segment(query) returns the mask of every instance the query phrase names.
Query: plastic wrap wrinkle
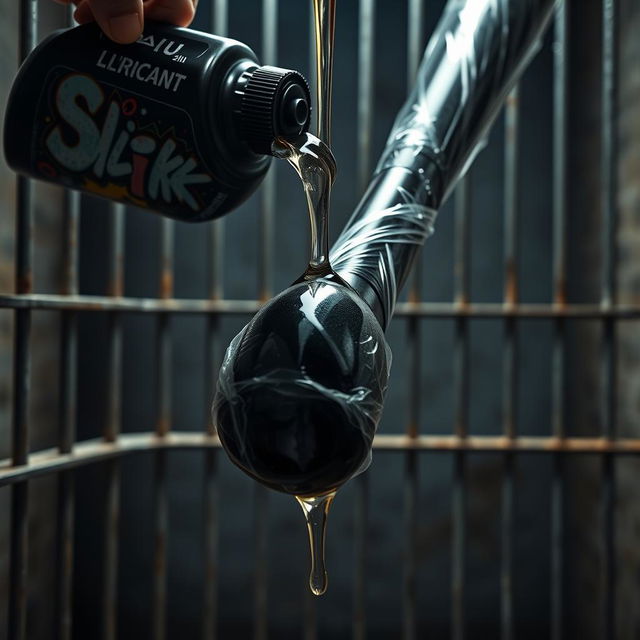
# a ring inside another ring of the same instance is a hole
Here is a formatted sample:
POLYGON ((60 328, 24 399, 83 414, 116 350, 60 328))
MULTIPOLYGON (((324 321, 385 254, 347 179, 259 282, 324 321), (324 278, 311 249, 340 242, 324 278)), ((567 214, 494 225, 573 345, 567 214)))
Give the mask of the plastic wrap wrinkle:
POLYGON ((458 179, 464 175, 477 155, 486 145, 488 132, 506 97, 521 73, 540 47, 544 30, 553 14, 554 0, 449 0, 425 51, 412 92, 396 117, 370 187, 332 252, 335 267, 346 281, 352 275, 355 286, 372 307, 385 326, 390 320, 395 300, 421 244, 429 237, 432 229, 416 234, 415 213, 422 211, 433 221, 438 210, 453 190, 458 179), (399 203, 395 181, 405 189, 408 197, 399 203))
POLYGON ((414 197, 404 189, 397 191, 404 202, 380 211, 371 210, 347 228, 331 251, 330 259, 335 271, 357 275, 367 280, 383 298, 385 318, 391 318, 398 292, 398 281, 391 249, 392 244, 422 245, 433 232, 437 212, 424 205, 416 203, 414 197))
MULTIPOLYGON (((235 337, 228 349, 220 372, 219 383, 219 391, 227 402, 242 404, 242 392, 253 387, 261 388, 266 384, 273 393, 304 399, 309 392, 318 393, 338 403, 353 422, 360 425, 363 416, 371 420, 377 419, 383 408, 383 404, 374 400, 371 389, 363 387, 354 387, 347 393, 323 385, 312 379, 302 369, 298 372, 285 369, 275 369, 264 375, 254 377, 248 380, 234 381, 233 370, 229 365, 247 327, 242 332, 235 337)), ((367 354, 374 355, 381 345, 370 337, 360 345, 372 343, 367 354)), ((235 426, 241 431, 247 417, 245 412, 234 412, 234 417, 243 419, 235 426)), ((386 342, 383 348, 387 351, 387 359, 391 361, 391 352, 386 342)), ((379 388, 386 388, 386 375, 384 380, 378 379, 379 388)))
MULTIPOLYGON (((500 22, 503 30, 508 23, 508 3, 503 3, 502 12, 498 7, 495 0, 476 0, 472 2, 450 2, 447 6, 441 24, 454 25, 433 38, 425 53, 415 87, 409 99, 397 117, 378 166, 378 171, 394 165, 398 150, 413 146, 415 155, 426 152, 442 170, 446 169, 446 159, 443 154, 457 125, 458 119, 464 115, 464 108, 474 91, 479 78, 478 51, 483 63, 488 50, 477 41, 479 24, 484 19, 487 12, 491 12, 494 22, 500 22), (444 55, 448 62, 433 66, 432 57, 444 55), (451 94, 458 90, 454 112, 450 113, 452 105, 451 94), (431 67, 434 72, 425 74, 431 67)), ((503 67, 507 49, 503 44, 498 66, 503 67)), ((481 68, 486 71, 486 61, 481 68)))
POLYGON ((382 412, 391 361, 391 352, 381 328, 366 305, 347 287, 322 279, 314 281, 296 284, 266 304, 232 341, 227 350, 220 371, 212 413, 220 436, 235 463, 270 487, 296 494, 306 493, 303 468, 315 468, 325 438, 344 437, 344 444, 330 445, 345 456, 345 472, 339 478, 340 483, 366 469, 371 461, 371 444, 382 412), (275 479, 283 460, 287 460, 289 471, 282 470, 282 479, 275 479), (279 462, 269 462, 264 447, 279 458, 279 462))
MULTIPOLYGON (((457 176, 446 175, 450 169, 456 169, 458 151, 449 148, 455 136, 456 146, 465 147, 465 143, 476 145, 473 140, 460 139, 460 135, 474 127, 465 122, 460 130, 459 120, 476 114, 468 107, 489 85, 491 94, 506 94, 512 83, 505 85, 505 81, 516 77, 540 47, 539 39, 532 45, 515 67, 511 69, 510 42, 518 35, 510 33, 510 20, 519 17, 510 15, 512 2, 508 0, 475 0, 471 1, 449 1, 439 25, 426 50, 413 91, 397 117, 388 138, 386 147, 377 168, 378 172, 392 166, 398 166, 399 150, 413 147, 415 156, 422 154, 433 159, 443 173, 445 184, 457 176)), ((525 6, 521 12, 525 20, 531 8, 525 6)), ((537 4, 527 0, 521 0, 525 4, 537 4)))

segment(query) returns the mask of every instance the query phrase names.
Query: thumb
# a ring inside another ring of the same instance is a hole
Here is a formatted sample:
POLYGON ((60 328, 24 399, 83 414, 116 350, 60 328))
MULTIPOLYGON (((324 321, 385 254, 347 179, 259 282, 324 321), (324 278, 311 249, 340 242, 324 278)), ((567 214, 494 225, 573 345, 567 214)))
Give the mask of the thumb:
POLYGON ((88 4, 97 22, 103 31, 114 41, 123 44, 134 42, 141 35, 144 23, 143 16, 143 0, 86 0, 85 4, 88 4))

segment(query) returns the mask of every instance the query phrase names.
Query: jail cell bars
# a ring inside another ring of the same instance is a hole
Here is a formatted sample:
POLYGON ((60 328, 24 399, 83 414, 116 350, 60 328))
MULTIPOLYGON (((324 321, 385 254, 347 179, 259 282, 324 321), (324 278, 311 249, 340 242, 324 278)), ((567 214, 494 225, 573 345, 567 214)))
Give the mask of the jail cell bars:
MULTIPOLYGON (((501 303, 472 303, 470 292, 470 232, 472 171, 460 181, 454 199, 454 300, 449 303, 422 302, 419 270, 411 282, 408 301, 398 304, 396 315, 406 326, 407 370, 393 372, 411 381, 405 435, 378 434, 373 448, 404 456, 404 542, 402 636, 408 640, 417 637, 416 554, 420 453, 438 451, 453 453, 451 604, 451 636, 456 640, 465 638, 465 561, 469 534, 466 521, 468 454, 490 451, 502 455, 500 546, 500 629, 503 640, 514 638, 513 573, 514 499, 514 459, 523 452, 550 455, 553 461, 550 544, 550 626, 553 639, 563 638, 565 461, 569 455, 597 454, 602 462, 602 538, 605 551, 602 572, 602 639, 615 637, 615 461, 621 455, 640 455, 640 439, 620 439, 616 432, 616 327, 619 321, 640 320, 640 306, 616 304, 616 2, 602 0, 602 62, 601 197, 604 267, 600 304, 568 304, 566 298, 567 262, 566 254, 567 72, 568 58, 567 1, 558 3, 554 25, 553 144, 553 301, 549 304, 520 304, 518 297, 517 242, 518 232, 519 93, 517 86, 507 98, 504 123, 504 297, 501 303), (600 437, 584 438, 568 437, 565 427, 565 393, 567 320, 594 319, 602 324, 602 425, 600 437), (517 421, 517 327, 521 319, 548 319, 553 323, 554 339, 551 385, 552 421, 549 438, 519 435, 517 421), (473 319, 494 318, 503 322, 503 406, 500 436, 469 436, 469 324, 473 319), (420 342, 422 318, 449 318, 455 325, 454 378, 455 416, 450 435, 421 434, 420 342)), ((212 389, 224 347, 218 334, 222 316, 250 317, 272 294, 276 183, 273 171, 262 187, 258 289, 254 300, 227 300, 223 287, 224 220, 208 225, 209 291, 207 299, 175 299, 173 294, 174 222, 161 221, 161 274, 156 298, 135 298, 124 295, 124 207, 114 204, 110 211, 109 287, 103 296, 78 295, 78 230, 81 203, 77 193, 66 194, 64 280, 60 294, 37 294, 32 287, 33 188, 29 179, 17 178, 15 293, 0 293, 0 306, 15 312, 13 421, 11 459, 0 463, 0 485, 11 485, 9 640, 25 640, 27 594, 29 586, 28 545, 29 482, 38 475, 58 475, 56 634, 62 640, 72 638, 74 469, 100 461, 107 461, 101 621, 103 640, 117 638, 117 570, 122 456, 154 450, 154 571, 149 624, 154 640, 166 639, 168 503, 167 492, 167 457, 172 450, 200 449, 205 460, 202 638, 217 637, 218 567, 218 458, 221 449, 209 416, 209 398, 203 404, 202 432, 174 432, 171 423, 171 319, 182 314, 206 315, 206 357, 207 389, 212 389), (61 382, 58 443, 55 449, 29 453, 29 398, 30 328, 33 313, 51 309, 61 313, 61 382), (157 319, 156 424, 148 433, 121 434, 122 314, 151 314, 157 319), (100 440, 76 441, 77 323, 79 313, 108 314, 108 407, 100 440)), ((359 0, 358 189, 363 191, 371 171, 376 47, 375 0, 359 0)), ((352 637, 367 638, 366 582, 367 564, 366 526, 370 502, 368 473, 355 481, 352 637)), ((262 640, 268 637, 267 549, 267 491, 256 486, 254 498, 255 539, 254 637, 262 640)), ((407 78, 412 81, 426 40, 425 15, 431 8, 425 0, 407 0, 407 78)), ((279 1, 262 0, 262 61, 267 64, 277 63, 279 1)), ((20 12, 20 60, 37 44, 38 0, 22 0, 20 12)), ((212 31, 223 36, 228 32, 228 0, 216 0, 212 13, 212 31)), ((317 618, 314 601, 308 600, 302 613, 306 639, 316 637, 317 618)))

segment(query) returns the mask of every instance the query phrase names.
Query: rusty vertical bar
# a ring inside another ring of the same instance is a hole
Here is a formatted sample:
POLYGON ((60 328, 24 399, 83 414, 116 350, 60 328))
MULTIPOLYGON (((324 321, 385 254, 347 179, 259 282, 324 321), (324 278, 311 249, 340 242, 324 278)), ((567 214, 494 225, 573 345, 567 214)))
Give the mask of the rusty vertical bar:
MULTIPOLYGON (((308 80, 313 104, 317 106, 318 94, 318 87, 316 61, 315 32, 315 20, 313 0, 307 3, 309 8, 309 67, 308 80)), ((310 116, 309 131, 317 134, 317 108, 312 108, 310 116)))
MULTIPOLYGON (((358 195, 364 193, 371 173, 371 143, 373 123, 373 90, 374 76, 373 69, 374 57, 376 0, 360 0, 359 7, 358 68, 358 99, 357 146, 358 151, 357 166, 358 183, 357 183, 358 195)), ((355 495, 354 516, 354 575, 352 631, 354 640, 364 640, 367 633, 366 610, 366 537, 368 514, 368 475, 365 471, 354 480, 355 495)))
MULTIPOLYGON (((169 432, 171 421, 171 351, 170 328, 170 316, 166 313, 160 313, 158 317, 158 328, 156 348, 158 363, 156 370, 156 433, 159 437, 163 437, 169 432)), ((174 221, 163 217, 160 221, 161 267, 158 298, 167 300, 173 298, 173 263, 174 221)))
MULTIPOLYGON (((403 577, 403 640, 413 640, 417 637, 416 633, 416 544, 418 485, 418 467, 417 452, 409 450, 406 454, 405 467, 405 482, 404 493, 405 529, 403 577)), ((416 338, 409 334, 409 341, 416 338)))
MULTIPOLYGON (((218 636, 218 551, 219 529, 218 523, 219 505, 218 478, 218 452, 211 447, 204 451, 204 564, 205 570, 203 600, 202 633, 203 640, 215 640, 218 636)), ((220 360, 219 316, 215 314, 209 314, 206 321, 205 342, 205 379, 207 383, 204 422, 207 434, 215 435, 215 426, 212 421, 211 406, 220 360)), ((207 249, 209 270, 208 277, 208 295, 211 300, 221 299, 224 294, 223 280, 224 248, 224 219, 209 222, 208 245, 207 249)), ((228 35, 228 0, 215 0, 212 5, 211 30, 217 35, 224 36, 228 35)))
POLYGON ((114 640, 117 636, 117 598, 118 562, 118 546, 120 503, 120 463, 116 459, 106 462, 106 493, 104 507, 106 516, 104 537, 103 576, 103 598, 102 605, 103 625, 102 636, 103 640, 114 640))
POLYGON ((25 640, 26 622, 27 572, 28 539, 27 535, 28 501, 28 485, 23 481, 12 488, 12 513, 10 559, 11 563, 9 581, 8 640, 25 640))
MULTIPOLYGON (((617 148, 615 135, 616 131, 616 101, 617 79, 616 38, 616 0, 602 0, 602 105, 601 146, 601 192, 603 216, 603 269, 601 299, 602 306, 609 307, 615 305, 617 284, 616 277, 616 186, 616 162, 617 148)), ((613 436, 613 425, 604 423, 609 435, 613 436)), ((613 413, 613 407, 607 404, 607 413, 613 413)))
MULTIPOLYGON (((204 583, 202 629, 203 640, 215 640, 218 635, 217 630, 218 608, 217 604, 218 592, 218 545, 219 531, 218 522, 219 504, 218 481, 218 451, 213 448, 206 448, 204 452, 204 583)), ((219 315, 209 314, 206 320, 205 349, 205 379, 207 383, 204 419, 205 430, 210 435, 214 435, 216 430, 212 420, 211 405, 220 358, 219 315)), ((222 275, 216 254, 217 233, 213 230, 209 237, 208 255, 209 259, 209 299, 218 299, 223 296, 222 275)), ((210 222, 212 228, 216 222, 210 222)))
MULTIPOLYGON (((517 250, 518 146, 518 90, 517 85, 508 96, 505 109, 504 216, 504 302, 506 306, 513 306, 518 304, 517 250)), ((513 567, 512 563, 513 551, 513 507, 514 461, 512 453, 506 453, 504 460, 504 474, 502 488, 501 551, 501 639, 510 640, 514 637, 513 626, 513 567)), ((503 432, 505 437, 513 438, 516 432, 517 390, 517 348, 515 318, 507 316, 505 320, 503 367, 503 432)))
MULTIPOLYGON (((76 396, 75 391, 76 375, 77 335, 77 314, 73 311, 63 311, 61 321, 60 401, 58 421, 59 425, 58 436, 58 446, 60 453, 68 453, 72 450, 75 439, 76 396)), ((78 294, 77 285, 77 242, 80 206, 80 193, 68 191, 65 194, 64 214, 65 238, 63 295, 74 295, 78 294)))
MULTIPOLYGON (((209 285, 209 295, 211 299, 221 299, 224 295, 224 263, 225 221, 223 217, 209 223, 209 245, 208 249, 210 262, 209 285)), ((228 36, 228 25, 229 21, 228 14, 228 0, 214 0, 213 7, 211 30, 217 35, 224 37, 228 36)), ((209 339, 217 333, 217 316, 210 316, 210 326, 208 332, 209 339)))
MULTIPOLYGON (((57 552, 56 637, 60 640, 71 640, 72 632, 72 608, 74 528, 74 477, 72 472, 61 472, 58 476, 57 521, 57 552)), ((61 315, 60 396, 58 423, 58 450, 62 454, 71 452, 75 441, 76 419, 77 363, 77 313, 65 310, 61 315)), ((80 210, 80 193, 68 190, 65 192, 64 211, 64 230, 65 240, 62 293, 66 295, 76 295, 78 291, 78 230, 80 210)), ((71 7, 68 11, 68 21, 70 26, 74 25, 71 7)))
MULTIPOLYGON (((155 455, 154 482, 154 543, 152 625, 152 640, 166 640, 167 607, 167 549, 168 527, 168 500, 167 481, 168 451, 158 451, 155 455)), ((157 323, 156 352, 157 357, 155 386, 156 390, 156 435, 161 438, 167 435, 171 427, 171 336, 170 317, 168 313, 159 313, 157 323)), ((160 235, 161 263, 159 287, 159 299, 170 299, 173 295, 173 275, 174 221, 163 217, 160 221, 160 235)))
POLYGON ((58 482, 57 528, 56 536, 57 542, 56 572, 57 576, 57 582, 55 630, 56 636, 59 640, 70 640, 72 632, 72 592, 74 528, 74 485, 72 471, 59 473, 58 482))
MULTIPOLYGON (((616 304, 617 280, 616 276, 617 256, 616 235, 617 229, 616 204, 617 186, 616 180, 617 164, 616 124, 617 58, 616 42, 617 20, 615 0, 602 0, 602 115, 601 138, 601 199, 603 226, 602 243, 603 267, 601 298, 602 308, 609 309, 616 304)), ((615 499, 616 488, 614 456, 604 454, 603 461, 602 505, 603 539, 603 561, 602 584, 603 593, 602 638, 614 638, 616 633, 615 601, 616 597, 615 499)), ((617 354, 616 349, 616 324, 613 318, 607 317, 603 323, 602 366, 602 391, 601 414, 602 434, 604 438, 613 439, 617 436, 616 393, 617 382, 616 377, 617 354)))
MULTIPOLYGON (((279 163, 273 161, 261 188, 260 232, 259 261, 258 281, 259 285, 259 299, 266 302, 272 295, 273 269, 273 256, 276 192, 276 173, 279 163)), ((278 0, 262 0, 262 54, 263 64, 275 66, 277 62, 278 26, 278 0)))
MULTIPOLYGON (((405 546, 403 576, 403 640, 415 640, 417 631, 416 592, 416 546, 418 487, 418 459, 416 451, 407 451, 405 459, 404 501, 405 525, 405 546)), ((414 438, 419 434, 420 414, 421 345, 420 318, 410 317, 407 321, 407 347, 409 351, 409 411, 406 432, 408 436, 414 438)), ((421 57, 424 40, 425 5, 424 0, 408 0, 407 47, 407 90, 410 92, 414 82, 421 57)), ((421 298, 421 260, 416 260, 409 291, 409 303, 418 303, 421 298)))
MULTIPOLYGON (((465 592, 466 516, 465 454, 461 451, 454 453, 454 469, 452 507, 453 532, 452 569, 452 602, 451 627, 453 640, 463 640, 465 636, 465 611, 464 602, 465 592)), ((470 184, 471 178, 468 173, 458 184, 455 194, 455 297, 457 304, 463 306, 469 303, 470 204, 470 184)), ((467 437, 468 431, 469 393, 469 342, 468 319, 460 315, 455 321, 455 393, 454 400, 456 405, 455 422, 455 435, 461 438, 467 437)))
MULTIPOLYGON (((254 640, 266 640, 268 632, 268 490, 257 483, 254 488, 254 543, 255 565, 254 596, 254 640)), ((276 173, 279 163, 273 162, 262 186, 261 197, 260 237, 258 275, 259 299, 266 302, 272 295, 273 269, 273 252, 276 198, 276 173)), ((262 0, 262 53, 263 63, 269 65, 277 65, 278 25, 278 0, 262 0)))
MULTIPOLYGON (((72 472, 65 471, 58 474, 57 523, 57 567, 56 634, 58 640, 70 640, 72 631, 72 583, 73 561, 74 505, 74 477, 72 472)), ((75 440, 76 418, 77 364, 77 313, 72 311, 64 311, 61 316, 60 397, 58 423, 58 449, 61 454, 71 453, 75 440)), ((64 208, 65 247, 64 252, 64 269, 62 287, 64 295, 76 295, 78 291, 78 231, 80 208, 80 195, 76 192, 66 190, 64 208)), ((71 25, 74 19, 70 18, 71 25)))
MULTIPOLYGON (((507 99, 505 109, 504 193, 504 302, 507 307, 512 307, 518 304, 519 297, 517 267, 518 235, 518 131, 519 123, 518 86, 512 89, 507 99)), ((516 359, 515 327, 507 316, 505 334, 506 342, 504 386, 504 434, 512 439, 516 433, 515 424, 516 420, 517 386, 515 379, 516 369, 516 359)))
MULTIPOLYGON (((117 594, 119 515, 120 509, 120 462, 116 459, 106 462, 105 525, 103 560, 103 590, 102 613, 103 621, 102 636, 103 640, 114 640, 117 636, 117 594)), ((115 442, 120 434, 121 414, 122 372, 122 332, 121 317, 118 312, 109 314, 107 339, 108 349, 107 372, 107 390, 106 411, 103 436, 106 442, 115 442)), ((124 294, 124 206, 120 204, 111 204, 109 214, 109 257, 108 296, 119 297, 124 294)))
POLYGON ((425 20, 426 16, 425 9, 425 0, 408 0, 407 46, 407 93, 410 94, 414 84, 424 48, 425 35, 425 20))
POLYGON ((358 71, 357 119, 357 147, 358 151, 357 168, 357 187, 359 196, 366 190, 372 169, 372 161, 371 144, 373 123, 374 73, 375 16, 376 6, 376 0, 360 0, 359 5, 358 71))
POLYGON ((268 496, 267 489, 255 482, 254 491, 254 551, 255 557, 254 590, 254 640, 266 640, 268 636, 268 614, 267 591, 268 566, 267 562, 268 554, 268 496))
POLYGON ((217 636, 217 590, 218 568, 218 506, 217 465, 218 461, 216 451, 212 448, 208 448, 205 452, 204 483, 204 595, 203 622, 203 640, 214 640, 217 636))
POLYGON ((369 491, 368 472, 364 471, 354 481, 355 496, 354 519, 354 583, 352 632, 354 640, 365 640, 367 631, 366 612, 366 566, 367 562, 366 545, 366 536, 368 517, 368 497, 369 491))
MULTIPOLYGON (((317 636, 317 597, 311 594, 308 584, 308 574, 303 574, 305 579, 301 581, 301 588, 304 592, 303 599, 303 640, 316 640, 317 636)), ((315 25, 314 4, 313 0, 309 0, 307 4, 309 12, 308 18, 309 50, 309 75, 308 79, 313 103, 317 105, 319 101, 318 90, 318 82, 316 62, 315 29, 315 25)), ((317 135, 319 126, 317 115, 318 109, 312 109, 309 130, 317 135)))
MULTIPOLYGON (((219 505, 218 482, 218 451, 213 448, 206 448, 204 452, 204 583, 202 629, 203 640, 215 640, 217 633, 218 609, 217 605, 218 589, 218 544, 219 532, 218 521, 219 505)), ((211 405, 220 360, 219 315, 209 314, 206 320, 205 349, 205 379, 207 383, 204 413, 204 423, 206 432, 210 435, 214 435, 216 430, 212 420, 211 405)), ((216 256, 216 233, 212 232, 209 236, 208 256, 209 260, 209 299, 219 299, 222 295, 222 276, 216 256)), ((208 223, 212 226, 216 223, 208 223)))
MULTIPOLYGON (((554 50, 553 128, 553 300, 555 305, 562 306, 566 304, 566 235, 567 219, 566 202, 567 84, 567 22, 568 0, 563 0, 557 5, 555 17, 554 50)), ((561 640, 563 636, 563 593, 564 577, 563 573, 564 499, 564 457, 557 452, 553 457, 553 470, 551 492, 551 582, 550 586, 551 640, 561 640)), ((559 439, 565 435, 566 406, 564 397, 566 362, 566 325, 564 319, 558 317, 554 322, 554 337, 552 359, 552 434, 559 439)))
POLYGON ((167 572, 167 538, 168 516, 167 477, 167 463, 168 457, 166 451, 156 452, 153 478, 154 482, 154 531, 153 592, 152 619, 152 639, 157 640, 164 640, 166 636, 167 572))
MULTIPOLYGON (((108 442, 114 442, 118 437, 120 432, 121 416, 121 389, 122 343, 121 317, 118 312, 114 312, 110 314, 107 339, 109 347, 107 370, 108 376, 107 409, 104 430, 104 439, 108 442)), ((124 219, 125 207, 120 204, 111 204, 109 213, 110 217, 109 228, 109 270, 107 295, 113 297, 121 297, 124 293, 124 247, 125 223, 124 219)))
MULTIPOLYGON (((11 502, 10 557, 8 617, 8 640, 24 640, 26 631, 26 617, 28 578, 27 568, 28 550, 28 482, 21 482, 12 487, 11 502)), ((30 344, 31 310, 22 309, 15 312, 14 347, 14 373, 12 443, 12 465, 26 464, 28 458, 29 440, 28 414, 30 374, 30 344)), ((16 293, 24 294, 32 292, 32 247, 33 197, 31 181, 23 177, 17 177, 17 189, 15 263, 16 293)), ((37 40, 37 0, 22 0, 20 6, 19 62, 23 61, 34 47, 37 40)))

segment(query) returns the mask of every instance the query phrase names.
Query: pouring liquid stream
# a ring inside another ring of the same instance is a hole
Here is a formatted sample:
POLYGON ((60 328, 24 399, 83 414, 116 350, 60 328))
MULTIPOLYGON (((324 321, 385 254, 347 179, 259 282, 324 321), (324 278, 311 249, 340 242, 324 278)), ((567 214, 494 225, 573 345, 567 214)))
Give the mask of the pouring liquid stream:
MULTIPOLYGON (((317 81, 317 102, 318 136, 306 133, 293 142, 278 139, 273 146, 274 155, 287 160, 301 178, 309 212, 310 225, 311 253, 309 263, 305 271, 295 282, 312 282, 320 278, 342 284, 347 284, 332 270, 329 260, 328 235, 329 209, 331 189, 336 175, 336 163, 330 147, 332 76, 336 0, 313 0, 314 16, 317 81)), ((325 565, 325 541, 328 512, 337 491, 315 496, 296 496, 305 516, 309 537, 311 560, 309 586, 314 595, 322 595, 327 589, 328 577, 325 565)))
POLYGON ((317 106, 318 138, 330 147, 331 141, 331 118, 333 57, 335 25, 336 0, 313 0, 315 36, 317 90, 317 106))

